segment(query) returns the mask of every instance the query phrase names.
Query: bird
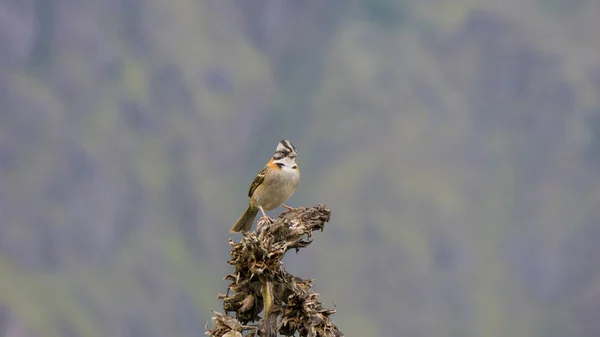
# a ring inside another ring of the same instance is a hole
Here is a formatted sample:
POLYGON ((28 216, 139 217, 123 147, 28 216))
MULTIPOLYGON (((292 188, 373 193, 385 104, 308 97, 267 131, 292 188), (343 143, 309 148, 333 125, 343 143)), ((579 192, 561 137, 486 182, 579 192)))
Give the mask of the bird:
POLYGON ((231 229, 230 233, 241 232, 249 232, 259 211, 263 214, 263 218, 270 219, 265 212, 276 208, 280 206, 286 208, 288 212, 297 209, 284 204, 285 202, 295 191, 300 178, 300 174, 296 159, 297 153, 293 144, 289 141, 284 139, 279 142, 275 152, 263 169, 257 174, 250 186, 248 194, 249 202, 247 209, 239 218, 231 229))

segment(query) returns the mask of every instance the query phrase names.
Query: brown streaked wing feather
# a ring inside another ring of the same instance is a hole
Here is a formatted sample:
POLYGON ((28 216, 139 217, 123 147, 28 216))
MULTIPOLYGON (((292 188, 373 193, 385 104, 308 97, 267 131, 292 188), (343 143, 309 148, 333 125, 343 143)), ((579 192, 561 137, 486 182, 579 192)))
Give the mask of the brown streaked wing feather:
POLYGON ((263 183, 267 169, 267 167, 264 167, 257 175, 253 181, 249 189, 248 196, 249 197, 251 197, 258 186, 263 183))

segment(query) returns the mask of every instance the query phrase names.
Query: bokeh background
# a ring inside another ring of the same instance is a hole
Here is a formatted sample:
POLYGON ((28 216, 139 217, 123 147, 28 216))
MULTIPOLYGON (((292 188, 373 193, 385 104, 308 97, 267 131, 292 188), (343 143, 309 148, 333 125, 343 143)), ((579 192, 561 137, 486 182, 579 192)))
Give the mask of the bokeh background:
POLYGON ((349 336, 474 337, 600 337, 600 2, 595 0, 175 0, 0 0, 0 337, 115 337, 202 336, 213 311, 222 309, 215 295, 225 291, 228 253, 229 229, 246 206, 248 185, 284 137, 297 146, 302 180, 290 206, 324 204, 332 209, 332 220, 309 248, 286 257, 288 272, 312 279, 326 307, 336 307, 335 323, 349 336))

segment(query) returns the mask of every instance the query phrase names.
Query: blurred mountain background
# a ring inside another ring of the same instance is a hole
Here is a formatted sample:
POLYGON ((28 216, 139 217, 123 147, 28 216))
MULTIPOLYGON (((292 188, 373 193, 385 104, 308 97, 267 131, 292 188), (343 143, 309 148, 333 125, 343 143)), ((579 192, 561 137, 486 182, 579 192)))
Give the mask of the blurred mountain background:
POLYGON ((0 337, 115 337, 202 336, 214 310, 222 310, 216 294, 225 291, 228 253, 229 229, 246 206, 248 185, 284 137, 298 148, 302 180, 290 206, 324 204, 332 209, 332 219, 308 250, 286 257, 288 272, 314 279, 324 305, 338 308, 334 320, 347 336, 473 337, 600 337, 600 37, 600 2, 593 0, 420 0, 0 0, 0 337))

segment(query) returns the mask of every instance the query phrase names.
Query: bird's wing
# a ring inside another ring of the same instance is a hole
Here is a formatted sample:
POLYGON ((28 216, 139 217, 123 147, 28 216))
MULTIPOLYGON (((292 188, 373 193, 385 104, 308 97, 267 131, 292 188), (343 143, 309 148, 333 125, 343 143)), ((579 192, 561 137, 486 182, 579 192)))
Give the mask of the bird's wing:
POLYGON ((267 167, 264 167, 257 175, 253 181, 249 189, 248 196, 251 197, 258 186, 263 183, 265 176, 265 175, 267 171, 267 167))

